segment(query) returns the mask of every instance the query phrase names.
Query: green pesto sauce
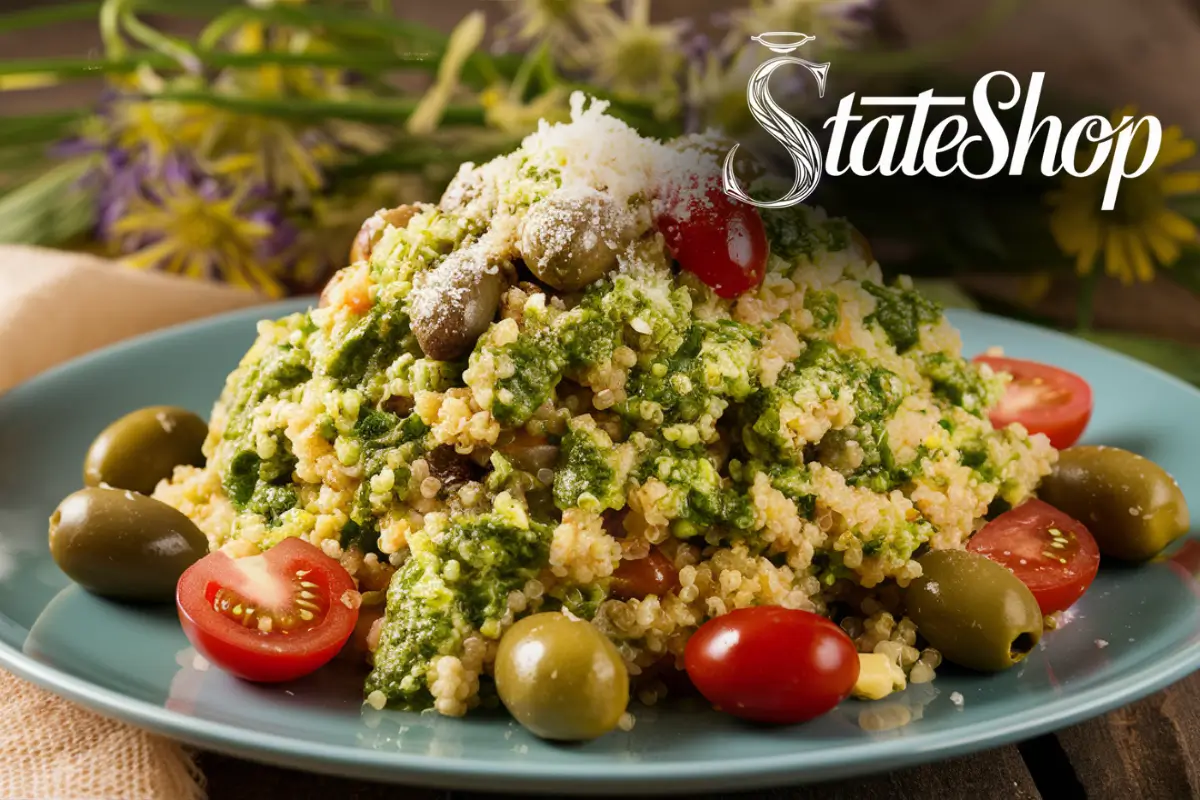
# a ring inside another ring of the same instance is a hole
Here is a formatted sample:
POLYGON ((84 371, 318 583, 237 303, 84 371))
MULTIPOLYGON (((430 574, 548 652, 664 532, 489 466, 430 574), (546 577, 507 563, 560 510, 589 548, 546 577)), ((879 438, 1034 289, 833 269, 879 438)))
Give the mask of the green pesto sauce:
POLYGON ((806 350, 780 377, 775 386, 755 394, 741 409, 741 431, 744 445, 751 455, 768 462, 802 463, 803 456, 780 431, 783 407, 793 403, 795 394, 828 393, 838 399, 849 393, 855 413, 855 424, 860 428, 869 427, 880 430, 905 396, 904 384, 894 372, 872 365, 854 353, 841 351, 829 342, 819 340, 811 342, 806 350))
POLYGON ((766 474, 773 488, 783 494, 795 504, 800 515, 809 520, 815 514, 816 496, 812 491, 808 468, 802 464, 766 463, 755 461, 746 462, 732 461, 729 468, 731 477, 741 484, 749 484, 757 473, 761 472, 766 474))
POLYGON ((698 322, 690 329, 679 348, 670 357, 640 365, 632 371, 627 386, 629 399, 618 405, 618 411, 634 425, 642 423, 642 405, 649 401, 662 410, 664 423, 694 422, 707 413, 718 417, 731 401, 743 401, 759 388, 754 351, 761 346, 761 336, 755 329, 731 320, 721 320, 713 322, 698 322))
POLYGON ((605 300, 612 292, 604 292, 609 284, 602 282, 588 291, 580 305, 570 311, 556 325, 562 345, 566 368, 570 370, 583 370, 592 365, 606 362, 621 342, 621 319, 608 308, 605 300))
POLYGON ((748 531, 754 528, 754 513, 752 504, 744 491, 725 486, 715 466, 702 450, 684 450, 668 447, 645 459, 638 470, 639 481, 643 482, 651 477, 657 478, 677 493, 682 502, 672 526, 672 532, 683 539, 703 534, 717 525, 740 531, 748 531))
POLYGON ((524 424, 550 396, 562 377, 566 359, 560 345, 549 335, 540 335, 536 332, 524 331, 515 341, 498 348, 497 358, 506 356, 513 361, 514 369, 512 376, 498 379, 491 409, 493 416, 503 425, 514 427, 524 424))
POLYGON ((298 496, 294 486, 289 483, 285 485, 274 485, 260 480, 244 510, 265 516, 269 525, 275 525, 286 512, 296 507, 298 500, 298 496))
MULTIPOLYGON (((386 411, 364 410, 354 430, 361 445, 361 463, 363 470, 363 478, 355 497, 348 525, 342 532, 343 547, 355 542, 366 552, 377 551, 378 525, 371 509, 371 479, 380 474, 387 465, 391 453, 399 450, 401 463, 409 463, 417 457, 416 448, 430 428, 414 413, 404 418, 386 411)), ((396 483, 406 483, 410 473, 406 467, 396 471, 396 483)))
POLYGON ((804 298, 804 308, 813 315, 813 323, 817 330, 824 332, 835 329, 840 321, 840 299, 835 291, 829 290, 808 291, 804 298))
POLYGON ((563 344, 568 373, 578 374, 590 367, 606 362, 617 347, 627 344, 645 356, 673 353, 679 349, 692 325, 690 296, 683 287, 676 287, 664 276, 654 275, 636 279, 628 275, 617 275, 594 283, 586 292, 580 304, 558 318, 554 327, 563 344))
POLYGON ((590 621, 595 617, 601 604, 608 598, 608 593, 601 583, 585 586, 571 586, 561 591, 555 591, 551 601, 547 606, 547 610, 553 610, 553 601, 557 602, 561 607, 566 609, 576 616, 590 621))
POLYGON ((243 509, 253 495, 259 481, 259 468, 262 461, 254 450, 242 450, 232 458, 223 477, 223 487, 231 502, 236 508, 243 509))
POLYGON ((975 472, 981 481, 989 483, 997 479, 998 474, 994 466, 990 463, 988 451, 985 443, 981 439, 960 444, 960 459, 962 464, 975 472))
POLYGON ((275 453, 270 459, 261 459, 255 448, 252 434, 248 433, 242 439, 243 444, 233 457, 223 476, 223 486, 231 502, 238 511, 262 515, 270 527, 277 525, 285 513, 298 505, 298 496, 292 482, 292 477, 297 461, 291 450, 291 443, 281 431, 274 431, 275 453))
POLYGON ((259 514, 265 517, 269 526, 275 526, 284 514, 297 506, 298 496, 292 483, 292 475, 296 461, 289 448, 280 444, 276 456, 267 460, 261 459, 253 449, 241 450, 232 459, 223 477, 223 486, 232 504, 238 511, 259 514))
POLYGON ((867 488, 876 493, 888 492, 911 481, 918 474, 921 460, 928 450, 922 446, 917 448, 917 454, 911 462, 904 464, 897 462, 889 445, 886 431, 872 431, 872 435, 859 436, 856 440, 861 448, 864 455, 863 462, 847 480, 851 485, 867 488))
POLYGON ((879 324, 899 353, 904 353, 918 343, 921 325, 935 323, 941 318, 941 307, 914 290, 897 287, 888 287, 864 281, 863 288, 877 299, 876 310, 865 318, 865 322, 879 324))
POLYGON ((309 380, 312 376, 308 352, 285 344, 269 349, 256 361, 245 365, 236 372, 230 390, 227 405, 228 420, 223 438, 231 441, 245 438, 249 435, 255 409, 268 397, 276 396, 309 380))
POLYGON ((553 489, 555 505, 562 510, 580 506, 581 498, 587 495, 596 500, 602 509, 621 509, 625 504, 625 486, 619 475, 615 464, 616 452, 610 445, 606 447, 595 430, 573 426, 562 439, 562 466, 556 471, 553 489))
POLYGON ((426 707, 432 702, 424 679, 434 656, 457 653, 463 637, 472 630, 497 621, 506 613, 509 593, 520 588, 547 565, 551 528, 533 521, 524 529, 501 514, 453 517, 447 529, 434 538, 418 533, 410 538, 411 555, 393 577, 387 593, 387 607, 373 669, 366 682, 366 692, 382 691, 391 705, 413 709, 426 707))
POLYGON ((348 389, 370 384, 404 352, 420 352, 411 330, 409 317, 398 304, 389 305, 378 301, 342 338, 328 356, 324 365, 325 373, 339 381, 342 387, 348 389))
POLYGON ((933 393, 938 397, 953 405, 959 406, 975 416, 982 417, 991 401, 992 388, 981 375, 978 368, 972 363, 959 358, 954 358, 944 353, 937 352, 924 355, 920 358, 920 372, 931 381, 933 393))
POLYGON ((791 263, 802 257, 809 258, 819 251, 838 252, 849 247, 852 227, 844 220, 836 219, 819 220, 811 207, 800 205, 779 209, 760 209, 772 253, 791 263))

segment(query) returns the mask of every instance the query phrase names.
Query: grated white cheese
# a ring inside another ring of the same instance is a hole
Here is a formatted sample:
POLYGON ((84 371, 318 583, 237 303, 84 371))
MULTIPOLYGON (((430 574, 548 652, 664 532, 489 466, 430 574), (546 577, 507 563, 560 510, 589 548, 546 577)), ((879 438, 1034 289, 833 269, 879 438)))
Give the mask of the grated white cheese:
POLYGON ((440 201, 442 211, 474 221, 485 233, 489 255, 498 260, 518 258, 523 222, 537 206, 538 237, 547 252, 592 251, 601 243, 622 253, 628 243, 651 227, 652 214, 670 211, 681 220, 711 201, 706 194, 720 174, 720 159, 727 145, 714 133, 696 135, 668 144, 641 135, 621 120, 606 114, 608 103, 588 98, 578 91, 570 99, 571 114, 569 122, 550 123, 543 120, 516 151, 481 165, 463 164, 440 201), (591 216, 591 225, 579 225, 581 216, 591 216), (580 230, 594 241, 580 241, 580 230))

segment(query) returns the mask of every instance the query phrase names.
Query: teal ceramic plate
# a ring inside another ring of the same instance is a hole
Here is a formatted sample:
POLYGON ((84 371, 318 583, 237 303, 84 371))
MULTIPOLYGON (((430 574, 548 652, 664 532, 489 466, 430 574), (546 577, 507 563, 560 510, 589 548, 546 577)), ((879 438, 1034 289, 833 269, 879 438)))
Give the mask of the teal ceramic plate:
MULTIPOLYGON (((46 520, 60 499, 79 486, 81 460, 90 441, 109 421, 136 407, 170 402, 205 413, 253 337, 255 320, 291 311, 296 304, 255 309, 144 338, 67 365, 0 398, 0 665, 75 701, 187 742, 260 760, 359 777, 459 788, 583 793, 710 791, 825 779, 905 766, 1000 745, 1099 714, 1165 686, 1200 667, 1200 540, 1191 539, 1169 559, 1134 569, 1105 567, 1068 626, 1045 637, 1042 647, 1018 669, 984 677, 943 668, 938 679, 872 705, 850 700, 822 719, 801 726, 773 729, 750 726, 692 703, 635 709, 637 727, 578 747, 540 742, 499 712, 461 719, 373 710, 360 705, 361 667, 347 663, 289 685, 266 687, 242 683, 214 669, 199 669, 171 608, 139 609, 105 602, 69 585, 47 553, 46 520), (909 724, 885 730, 874 729, 907 719, 909 724)), ((955 312, 968 354, 999 344, 1010 354, 1062 365, 1082 374, 1095 387, 1096 411, 1086 439, 1142 452, 1174 473, 1194 507, 1200 507, 1200 393, 1173 378, 1082 341, 978 314, 955 312)))

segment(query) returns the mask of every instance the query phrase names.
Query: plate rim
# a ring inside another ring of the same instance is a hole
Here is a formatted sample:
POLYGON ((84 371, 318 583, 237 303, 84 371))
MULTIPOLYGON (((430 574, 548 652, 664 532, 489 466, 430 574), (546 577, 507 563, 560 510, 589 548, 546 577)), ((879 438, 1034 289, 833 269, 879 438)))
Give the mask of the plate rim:
MULTIPOLYGON (((1059 697, 1039 707, 1037 715, 1021 714, 976 721, 949 731, 932 730, 918 739, 894 738, 841 744, 830 748, 741 759, 735 762, 710 761, 627 764, 616 770, 608 757, 598 757, 594 763, 540 764, 533 762, 487 762, 332 745, 237 727, 233 724, 195 717, 106 688, 25 655, 2 636, 5 628, 29 632, 0 613, 0 667, 51 692, 100 713, 184 742, 256 761, 357 778, 460 789, 496 789, 498 780, 509 790, 595 794, 625 788, 658 793, 677 793, 700 789, 748 789, 866 774, 977 752, 1049 732, 1107 712, 1158 691, 1200 669, 1200 636, 1195 637, 1166 659, 1150 663, 1119 679, 1104 681, 1072 695, 1059 697)), ((316 298, 302 297, 248 307, 146 333, 97 350, 44 371, 0 395, 0 404, 14 402, 64 373, 153 344, 302 309, 316 298)), ((1125 366, 1166 380, 1200 402, 1200 389, 1143 361, 1066 333, 970 309, 946 309, 951 320, 976 317, 988 323, 1068 342, 1121 360, 1125 366)))

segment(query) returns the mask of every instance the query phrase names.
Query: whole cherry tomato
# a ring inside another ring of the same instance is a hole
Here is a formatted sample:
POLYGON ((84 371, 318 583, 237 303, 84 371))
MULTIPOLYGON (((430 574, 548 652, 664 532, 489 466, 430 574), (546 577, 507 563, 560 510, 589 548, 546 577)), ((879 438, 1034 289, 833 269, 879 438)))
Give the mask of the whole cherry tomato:
POLYGON ((731 299, 762 284, 769 254, 769 246, 763 221, 755 208, 732 199, 715 184, 706 189, 679 190, 673 188, 664 193, 664 206, 658 218, 658 224, 671 254, 683 269, 694 273, 720 297, 731 299))
POLYGON ((707 621, 688 641, 685 651, 685 668, 694 685, 718 710, 753 721, 784 724, 803 722, 825 714, 849 695, 859 676, 859 658, 852 640, 834 623, 816 613, 773 606, 761 606, 735 610, 707 621))

